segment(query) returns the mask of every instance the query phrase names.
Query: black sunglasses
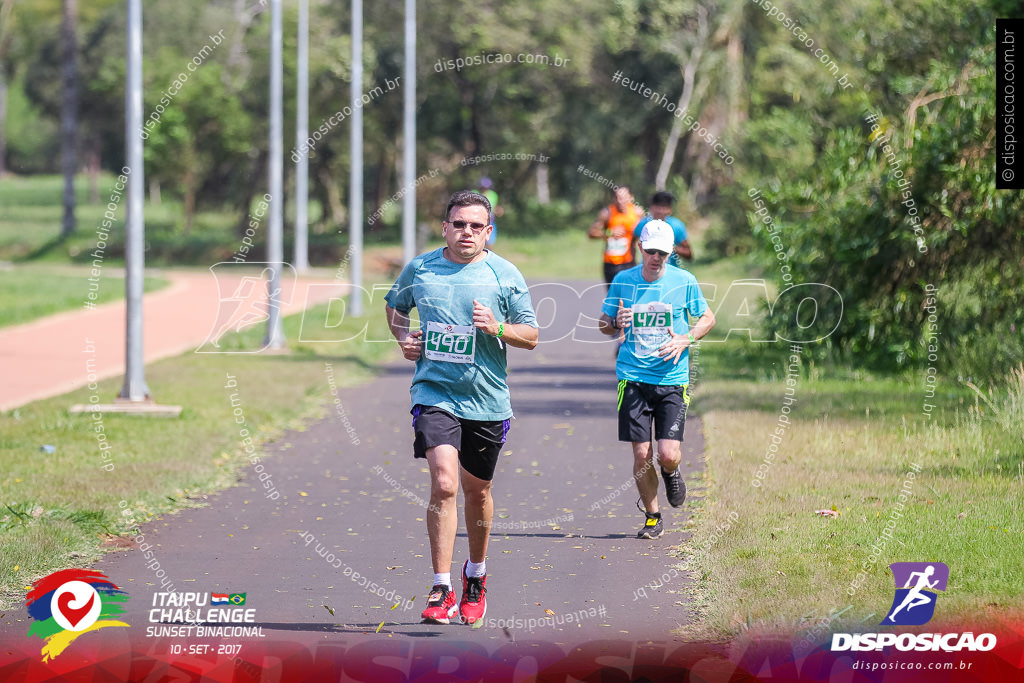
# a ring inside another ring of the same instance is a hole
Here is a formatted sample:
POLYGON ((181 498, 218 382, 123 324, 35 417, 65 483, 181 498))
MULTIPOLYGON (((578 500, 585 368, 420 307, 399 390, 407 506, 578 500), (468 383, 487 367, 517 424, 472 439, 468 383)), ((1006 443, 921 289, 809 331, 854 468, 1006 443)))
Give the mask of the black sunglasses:
POLYGON ((457 230, 464 230, 467 226, 475 233, 479 233, 489 225, 480 223, 457 220, 458 221, 448 221, 446 222, 457 230))
POLYGON ((654 249, 645 249, 644 252, 645 253, 652 256, 655 255, 668 256, 669 253, 654 249))

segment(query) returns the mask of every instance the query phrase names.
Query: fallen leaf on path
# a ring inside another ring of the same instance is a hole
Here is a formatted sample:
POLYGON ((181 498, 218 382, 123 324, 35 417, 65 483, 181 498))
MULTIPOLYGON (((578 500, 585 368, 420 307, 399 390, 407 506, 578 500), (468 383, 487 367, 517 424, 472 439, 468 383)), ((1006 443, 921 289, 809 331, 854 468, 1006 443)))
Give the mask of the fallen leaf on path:
POLYGON ((380 623, 375 631, 375 633, 379 633, 385 622, 384 621, 380 622, 380 623))
POLYGON ((303 497, 307 497, 308 495, 308 493, 303 491, 299 491, 299 495, 303 497))
POLYGON ((471 628, 475 630, 483 627, 483 621, 482 619, 478 619, 472 626, 471 628))
POLYGON ((333 617, 335 614, 335 610, 332 608, 326 605, 322 605, 333 617))
POLYGON ((549 609, 545 609, 545 614, 553 616, 555 615, 555 612, 553 610, 549 609))

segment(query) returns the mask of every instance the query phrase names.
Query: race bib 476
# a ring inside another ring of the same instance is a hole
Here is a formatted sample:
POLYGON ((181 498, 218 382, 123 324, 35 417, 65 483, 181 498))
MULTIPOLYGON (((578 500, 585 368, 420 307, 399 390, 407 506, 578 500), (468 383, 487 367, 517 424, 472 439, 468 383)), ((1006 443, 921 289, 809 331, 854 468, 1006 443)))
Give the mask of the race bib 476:
POLYGON ((637 304, 633 307, 632 332, 635 345, 635 352, 637 356, 645 356, 654 354, 660 347, 671 339, 672 333, 672 310, 671 305, 661 302, 651 302, 642 304, 637 304))

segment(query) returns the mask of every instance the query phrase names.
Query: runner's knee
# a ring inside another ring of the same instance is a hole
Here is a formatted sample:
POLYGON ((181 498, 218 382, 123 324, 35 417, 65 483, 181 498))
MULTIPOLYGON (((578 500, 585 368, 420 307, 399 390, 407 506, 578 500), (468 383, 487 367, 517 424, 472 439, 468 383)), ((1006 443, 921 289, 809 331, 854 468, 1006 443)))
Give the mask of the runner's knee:
POLYGON ((669 439, 658 441, 658 459, 660 464, 664 467, 669 467, 673 470, 681 461, 681 451, 680 442, 669 439))
POLYGON ((633 455, 635 460, 641 462, 646 461, 650 456, 650 442, 636 442, 632 444, 633 455))
POLYGON ((466 504, 470 506, 484 506, 491 497, 491 489, 490 482, 487 482, 487 485, 482 487, 468 487, 464 486, 464 492, 466 504))
POLYGON ((446 472, 442 471, 435 474, 431 483, 431 499, 435 501, 453 498, 457 495, 459 485, 457 477, 453 476, 446 472))

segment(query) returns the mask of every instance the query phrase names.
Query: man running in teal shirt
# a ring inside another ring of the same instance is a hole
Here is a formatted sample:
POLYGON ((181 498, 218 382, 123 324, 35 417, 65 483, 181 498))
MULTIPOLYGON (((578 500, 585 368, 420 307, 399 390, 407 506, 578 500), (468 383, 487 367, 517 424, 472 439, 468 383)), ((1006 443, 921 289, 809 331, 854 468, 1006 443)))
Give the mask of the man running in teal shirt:
POLYGON ((538 343, 538 324, 526 282, 515 266, 484 247, 492 229, 490 201, 478 192, 460 191, 450 197, 441 231, 448 246, 418 256, 408 263, 386 297, 386 315, 391 332, 399 343, 405 358, 417 364, 411 387, 415 458, 427 458, 431 477, 431 497, 426 515, 434 577, 423 620, 446 625, 458 611, 463 622, 471 624, 484 617, 486 609, 486 555, 493 512, 491 481, 513 415, 506 378, 506 345, 532 350, 538 343), (463 596, 456 607, 450 572, 458 523, 457 497, 461 478, 470 555, 462 570, 463 596), (409 311, 416 307, 421 327, 410 332, 409 311))
POLYGON ((642 265, 619 273, 614 277, 603 305, 598 327, 605 335, 616 336, 624 329, 625 338, 617 357, 619 440, 632 443, 633 472, 646 516, 644 525, 637 534, 638 538, 656 538, 664 532, 657 496, 658 479, 653 467, 651 448, 652 425, 658 448, 658 459, 669 503, 674 507, 682 506, 687 492, 679 469, 684 424, 689 397, 687 391, 689 380, 688 358, 690 345, 707 334, 715 324, 715 317, 708 306, 695 277, 687 271, 665 265, 675 244, 672 227, 661 220, 651 220, 642 229, 640 239, 642 265), (688 318, 697 318, 695 325, 690 327, 688 318))

